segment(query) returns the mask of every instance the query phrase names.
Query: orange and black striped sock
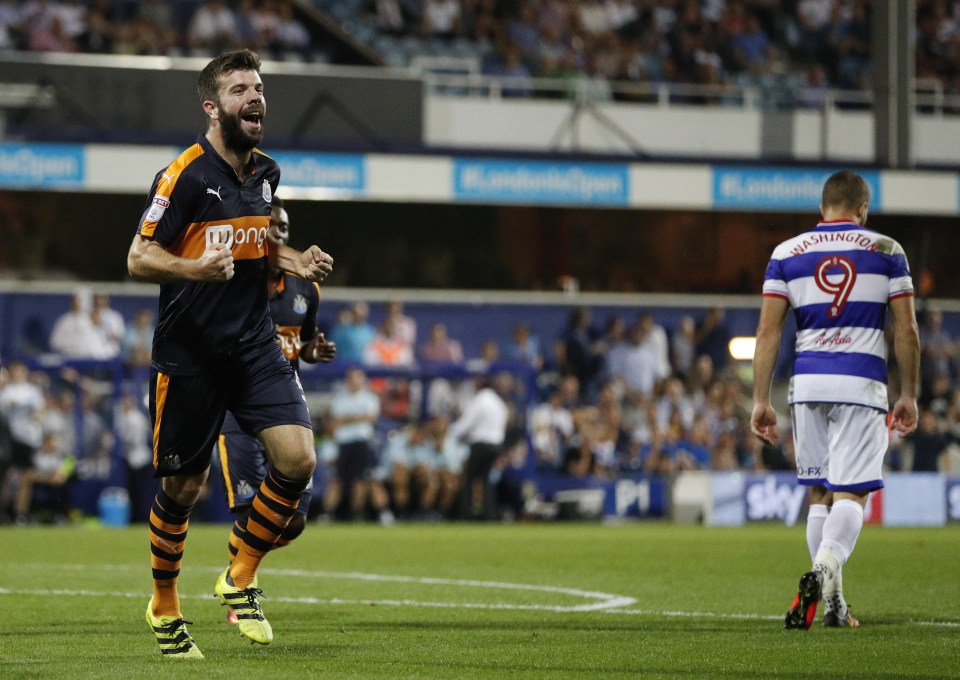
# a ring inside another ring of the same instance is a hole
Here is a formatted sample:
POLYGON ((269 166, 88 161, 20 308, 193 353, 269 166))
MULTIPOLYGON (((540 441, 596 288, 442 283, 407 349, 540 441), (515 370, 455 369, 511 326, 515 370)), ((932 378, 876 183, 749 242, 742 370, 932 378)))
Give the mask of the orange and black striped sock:
POLYGON ((235 558, 239 550, 243 535, 246 529, 247 518, 245 514, 244 516, 236 520, 232 528, 228 541, 228 563, 232 565, 235 558))
MULTIPOLYGON (((232 528, 228 541, 228 564, 232 565, 235 558, 239 550, 240 543, 242 542, 244 532, 246 531, 247 517, 245 513, 244 516, 236 520, 232 528)), ((272 547, 273 549, 283 547, 289 545, 293 539, 287 538, 281 535, 272 547)))
POLYGON ((151 510, 149 523, 151 546, 151 563, 153 579, 153 607, 155 616, 181 616, 177 585, 187 532, 189 516, 192 508, 179 505, 161 489, 157 494, 151 510))
POLYGON ((310 479, 290 479, 272 468, 261 485, 253 501, 238 550, 230 569, 230 575, 235 585, 240 588, 247 588, 254 579, 258 567, 264 555, 275 546, 281 534, 291 520, 299 502, 300 495, 309 483, 310 479))

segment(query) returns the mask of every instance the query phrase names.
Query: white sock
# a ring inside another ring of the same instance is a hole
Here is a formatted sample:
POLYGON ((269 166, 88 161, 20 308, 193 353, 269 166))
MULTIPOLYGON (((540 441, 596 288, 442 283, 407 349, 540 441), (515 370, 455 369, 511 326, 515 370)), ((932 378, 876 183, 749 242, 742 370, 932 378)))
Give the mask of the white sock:
POLYGON ((833 578, 826 582, 823 589, 822 598, 824 605, 824 613, 831 612, 836 612, 841 618, 845 618, 847 613, 847 606, 843 596, 842 577, 842 566, 836 572, 833 578))
POLYGON ((809 508, 806 527, 806 536, 811 563, 814 561, 818 549, 822 540, 824 523, 829 513, 829 509, 827 505, 823 504, 811 504, 809 508))
POLYGON ((839 571, 841 566, 848 560, 854 549, 858 537, 863 525, 863 507, 856 501, 844 499, 834 503, 823 526, 823 538, 814 561, 814 566, 821 565, 829 569, 828 573, 831 578, 839 571))

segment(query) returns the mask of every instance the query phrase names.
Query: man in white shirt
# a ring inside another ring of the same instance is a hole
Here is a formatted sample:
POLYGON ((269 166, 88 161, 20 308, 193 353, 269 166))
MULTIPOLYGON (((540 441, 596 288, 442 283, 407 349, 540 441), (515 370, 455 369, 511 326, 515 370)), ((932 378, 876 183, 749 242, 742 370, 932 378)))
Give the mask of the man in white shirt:
POLYGON ((90 305, 91 296, 88 290, 81 289, 74 294, 69 311, 60 316, 54 324, 49 341, 50 349, 65 359, 105 359, 110 357, 110 347, 101 329, 95 324, 91 314, 90 305))
POLYGON ((506 373, 499 373, 491 379, 487 376, 478 377, 478 391, 467 403, 462 414, 450 427, 450 435, 459 440, 465 441, 470 447, 470 453, 465 466, 463 493, 461 500, 461 514, 464 519, 474 519, 477 508, 482 510, 482 518, 488 520, 496 518, 496 501, 493 488, 489 479, 491 471, 501 452, 506 433, 509 411, 503 397, 509 393, 512 387, 512 377, 506 373))
POLYGON ((365 507, 369 473, 373 458, 372 446, 375 436, 375 425, 380 413, 380 400, 367 386, 366 376, 361 368, 350 368, 346 375, 345 388, 335 393, 330 408, 330 417, 334 439, 338 447, 334 478, 329 481, 324 501, 325 509, 331 514, 335 512, 344 491, 350 494, 351 508, 354 515, 359 515, 365 507))

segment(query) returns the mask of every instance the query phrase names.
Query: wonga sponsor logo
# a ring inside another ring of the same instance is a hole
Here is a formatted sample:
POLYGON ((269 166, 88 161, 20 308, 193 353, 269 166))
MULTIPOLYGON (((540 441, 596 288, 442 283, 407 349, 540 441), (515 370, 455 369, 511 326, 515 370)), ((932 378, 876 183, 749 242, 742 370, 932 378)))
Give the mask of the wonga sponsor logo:
POLYGON ((224 224, 222 225, 210 225, 205 228, 205 241, 207 247, 217 244, 222 244, 230 248, 234 246, 249 243, 255 243, 258 247, 262 246, 267 234, 267 227, 258 228, 250 227, 243 229, 235 230, 232 224, 224 224))
MULTIPOLYGON (((794 210, 815 211, 821 202, 823 184, 835 169, 820 169, 816 170, 713 167, 713 205, 717 208, 737 209, 762 208, 777 210, 794 210)), ((871 188, 871 207, 877 212, 881 203, 879 173, 874 170, 860 173, 871 188)))
POLYGON ((82 146, 62 145, 40 145, 0 144, 0 186, 77 187, 83 184, 85 176, 84 150, 82 146))
POLYGON ((499 201, 518 203, 545 203, 611 205, 628 205, 628 168, 626 164, 525 162, 482 160, 454 159, 454 198, 462 200, 499 201))
POLYGON ((747 521, 761 521, 780 520, 790 526, 796 523, 803 507, 806 494, 805 487, 798 485, 792 475, 769 474, 749 476, 745 479, 744 492, 747 521))

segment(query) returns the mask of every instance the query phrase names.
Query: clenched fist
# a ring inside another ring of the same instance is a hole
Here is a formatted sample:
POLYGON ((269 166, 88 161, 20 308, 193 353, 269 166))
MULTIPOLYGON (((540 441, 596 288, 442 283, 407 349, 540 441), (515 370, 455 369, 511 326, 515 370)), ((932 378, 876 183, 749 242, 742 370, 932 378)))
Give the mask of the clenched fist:
POLYGON ((312 245, 300 254, 300 265, 301 269, 298 273, 301 277, 312 281, 321 282, 332 272, 333 266, 333 258, 328 254, 324 252, 316 245, 312 245))
POLYGON ((203 280, 222 281, 229 281, 234 276, 234 260, 231 249, 223 243, 214 243, 207 246, 197 262, 199 273, 199 278, 203 280))

